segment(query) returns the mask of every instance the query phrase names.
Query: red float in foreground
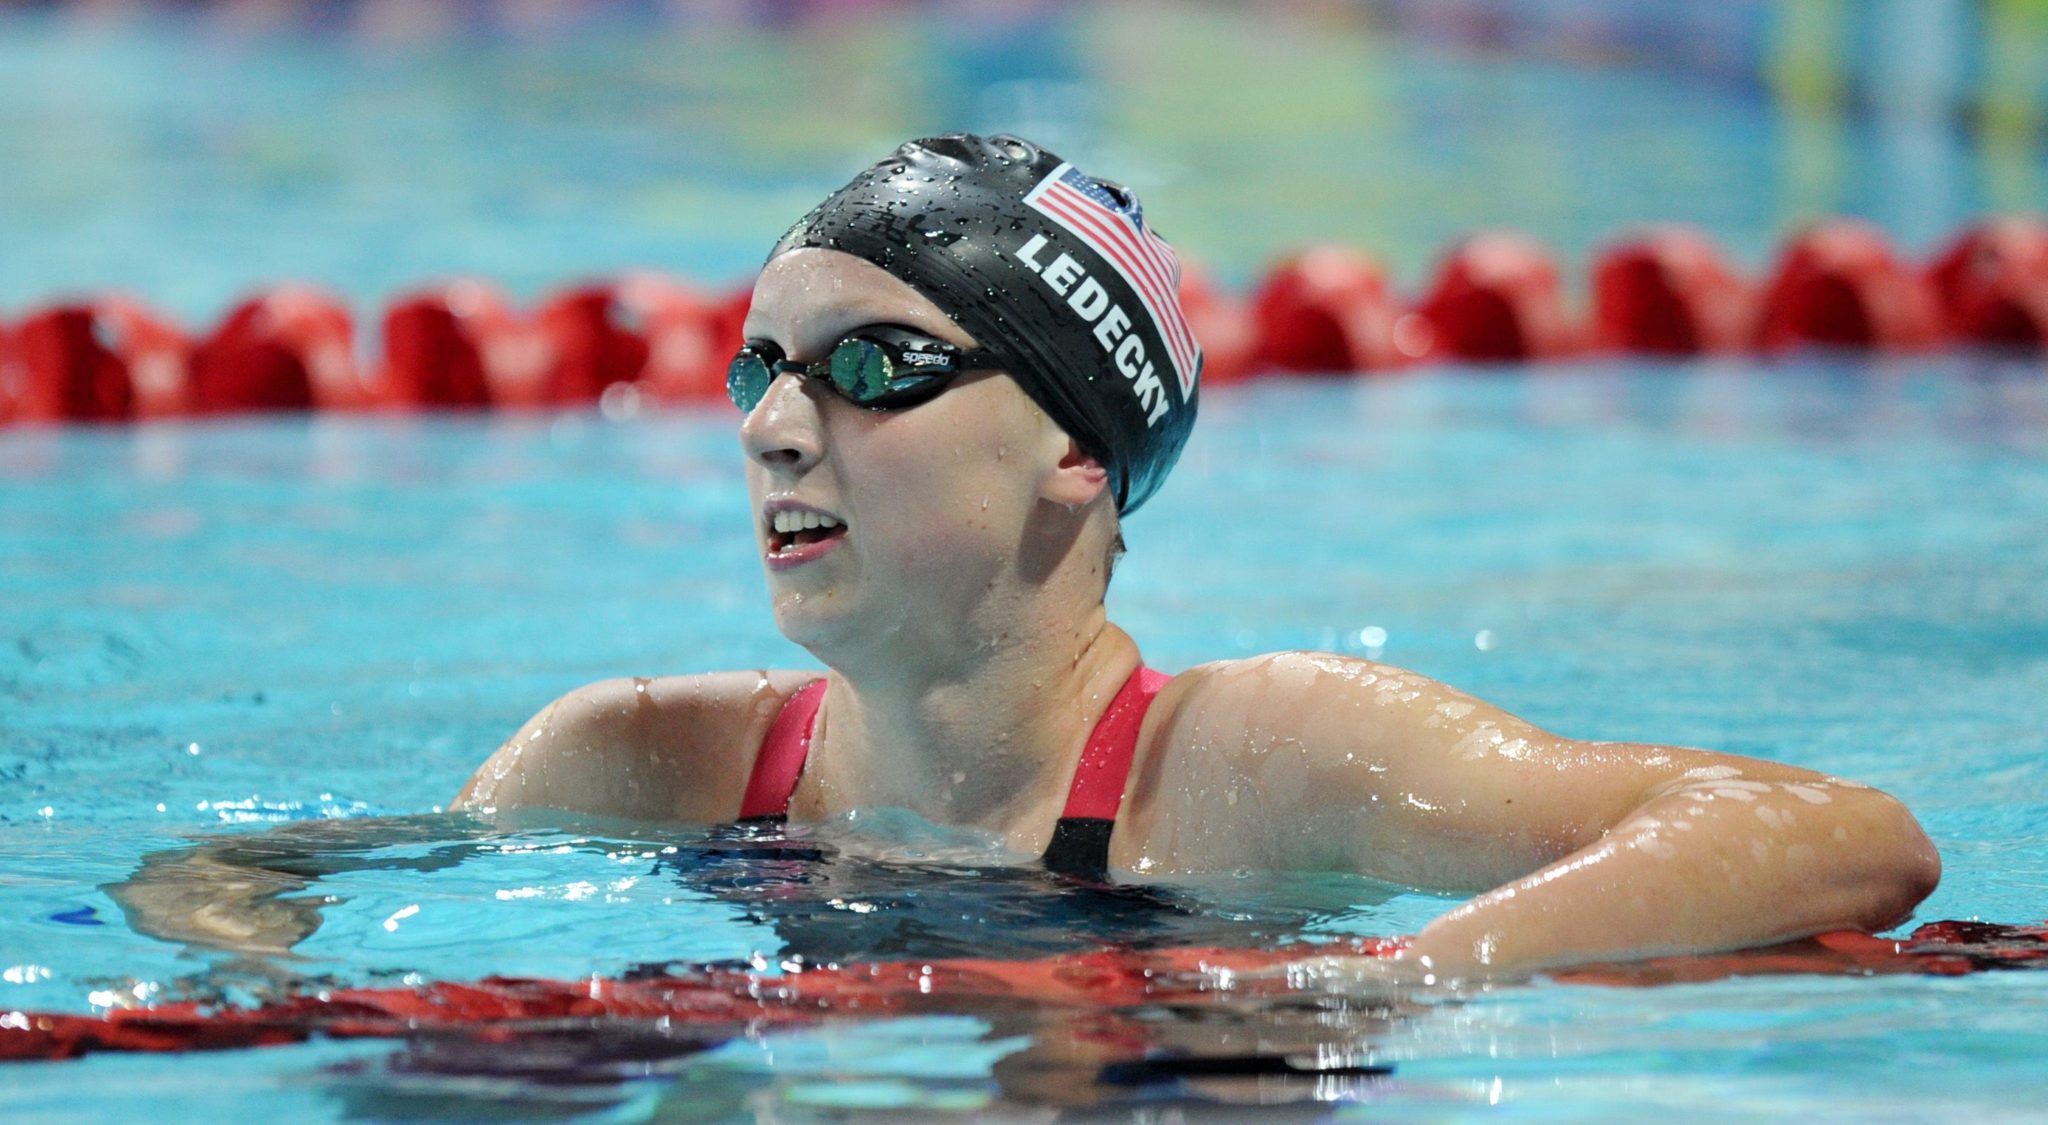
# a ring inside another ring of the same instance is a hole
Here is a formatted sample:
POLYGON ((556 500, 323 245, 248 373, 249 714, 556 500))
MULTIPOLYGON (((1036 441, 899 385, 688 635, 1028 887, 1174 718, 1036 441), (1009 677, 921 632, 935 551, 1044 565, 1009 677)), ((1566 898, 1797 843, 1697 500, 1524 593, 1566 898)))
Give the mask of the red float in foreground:
POLYGON ((123 420, 133 415, 133 396, 125 365, 100 338, 95 310, 88 304, 69 304, 34 311, 0 341, 0 373, 9 387, 11 418, 21 422, 42 422, 123 420))
POLYGON ((546 358, 546 346, 536 331, 520 323, 507 300, 494 288, 480 281, 461 280, 406 294, 388 306, 382 321, 382 355, 376 395, 383 403, 407 407, 484 407, 498 401, 497 384, 521 385, 538 381, 546 358))
POLYGON ((31 312, 12 332, 0 331, 0 420, 51 422, 78 420, 115 420, 176 414, 184 410, 189 342, 178 326, 138 302, 119 295, 106 295, 31 312))
POLYGON ((1258 340, 1258 331, 1247 303, 1218 288, 1203 270, 1183 257, 1179 281, 1179 294, 1187 321, 1203 352, 1201 379, 1204 385, 1222 385, 1242 380, 1251 370, 1258 340))
POLYGON ((134 401, 134 415, 139 418, 165 417, 186 412, 193 342, 183 328, 134 299, 112 293, 99 299, 95 305, 105 329, 110 333, 111 346, 126 366, 134 401))
POLYGON ((374 395, 355 364, 352 315, 336 298, 316 288, 288 285, 259 294, 232 309, 217 328, 193 350, 186 406, 191 413, 208 414, 263 410, 350 409, 370 405, 374 395))
POLYGON ((1472 236, 1455 247, 1441 265, 1434 286, 1419 307, 1436 331, 1436 351, 1457 358, 1482 361, 1544 360, 1566 356, 1580 349, 1584 335, 1566 311, 1558 268, 1547 249, 1534 240, 1515 232, 1489 232, 1472 236))
POLYGON ((1856 220, 1829 220, 1806 230, 1786 247, 1764 292, 1755 346, 1769 352, 1804 345, 1919 351, 1937 344, 1943 335, 1940 314, 1933 290, 1922 275, 1901 262, 1879 229, 1856 220))
POLYGON ((1602 349, 1676 355, 1735 353, 1747 346, 1753 332, 1755 294, 1704 233, 1682 225, 1645 228, 1599 254, 1593 266, 1594 342, 1602 349))
POLYGON ((595 403, 609 385, 636 380, 646 362, 649 347, 635 316, 619 301, 616 286, 604 281, 582 286, 558 294, 545 301, 534 317, 553 351, 544 383, 544 401, 558 404, 595 403))
POLYGON ((2040 348, 2048 345, 2048 223, 2033 217, 2008 217, 1989 220, 1965 230, 1936 260, 1928 274, 1955 336, 1976 343, 1996 346, 2040 348))
POLYGON ((624 384, 655 399, 668 402, 723 400, 727 362, 739 345, 739 328, 751 292, 723 301, 715 301, 673 279, 654 273, 636 273, 568 290, 547 300, 533 319, 547 357, 534 385, 521 387, 508 402, 564 404, 585 403, 603 398, 608 388, 624 384))
MULTIPOLYGON (((1024 1005, 1098 1011, 1106 1016, 1135 1010, 1200 1014, 1205 1007, 1278 1001, 1297 1008, 1304 998, 1282 967, 1299 959, 1331 955, 1384 956, 1402 947, 1404 939, 1348 938, 1331 943, 1258 949, 1182 948, 1078 953, 1021 961, 957 958, 823 966, 767 976, 717 966, 623 979, 596 977, 567 980, 501 978, 400 987, 322 989, 247 1009, 189 1001, 89 1015, 0 1010, 0 1061, 67 1059, 98 1051, 182 1051, 242 1048, 329 1038, 473 1036, 490 1045, 576 1034, 600 1042, 607 1031, 641 1025, 668 1033, 698 1029, 697 1045, 840 1017, 871 1019, 912 1014, 1017 1012, 1024 1005)), ((1564 983, 1635 986, 1787 973, 1866 977, 1881 974, 1962 975, 1984 971, 2037 969, 2048 962, 2048 927, 1945 920, 1923 925, 1902 940, 1845 931, 1756 950, 1564 969, 1548 974, 1564 983)), ((1308 1000, 1331 998, 1312 981, 1308 1000)))
POLYGON ((1361 254, 1343 247, 1321 245, 1281 261, 1270 271, 1252 299, 1252 320, 1257 339, 1251 364, 1258 369, 1322 373, 1379 371, 1403 366, 1430 353, 1433 339, 1426 323, 1399 304, 1389 292, 1381 268, 1361 254))
POLYGON ((0 427, 14 420, 18 400, 26 379, 25 367, 16 357, 12 329, 6 321, 0 319, 0 427))
MULTIPOLYGON (((619 279, 613 294, 623 312, 637 322, 646 346, 646 358, 638 379, 638 389, 660 402, 725 401, 727 370, 732 353, 738 349, 737 322, 728 325, 729 311, 724 304, 668 276, 652 273, 634 273, 619 279), (728 329, 735 338, 728 342, 728 329)), ((738 318, 743 320, 746 311, 742 305, 738 318)))

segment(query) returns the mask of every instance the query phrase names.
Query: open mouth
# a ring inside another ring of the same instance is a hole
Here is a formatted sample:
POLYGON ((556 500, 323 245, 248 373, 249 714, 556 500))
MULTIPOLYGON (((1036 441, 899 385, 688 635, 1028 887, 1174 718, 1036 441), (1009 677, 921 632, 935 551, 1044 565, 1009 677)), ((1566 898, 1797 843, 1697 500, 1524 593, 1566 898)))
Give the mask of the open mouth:
POLYGON ((771 517, 769 552, 772 556, 797 553, 808 547, 842 537, 846 534, 846 524, 831 515, 807 509, 792 509, 774 512, 771 517))

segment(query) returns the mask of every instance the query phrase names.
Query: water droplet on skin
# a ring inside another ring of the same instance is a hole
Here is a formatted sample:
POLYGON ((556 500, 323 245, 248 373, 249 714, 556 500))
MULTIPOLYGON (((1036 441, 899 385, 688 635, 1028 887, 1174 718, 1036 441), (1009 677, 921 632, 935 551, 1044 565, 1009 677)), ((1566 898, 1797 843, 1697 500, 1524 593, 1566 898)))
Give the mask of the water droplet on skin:
POLYGON ((1740 776, 1740 770, 1734 767, 1722 765, 1716 766, 1700 767, 1686 771, 1682 776, 1687 779, 1705 780, 1710 781, 1736 777, 1740 776))

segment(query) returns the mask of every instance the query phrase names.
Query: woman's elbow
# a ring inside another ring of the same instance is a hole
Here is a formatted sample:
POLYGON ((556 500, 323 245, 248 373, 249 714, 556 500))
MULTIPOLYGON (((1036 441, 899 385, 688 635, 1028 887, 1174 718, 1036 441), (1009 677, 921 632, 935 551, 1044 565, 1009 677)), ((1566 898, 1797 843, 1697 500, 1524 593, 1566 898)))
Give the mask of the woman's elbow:
POLYGON ((1865 854, 1876 861, 1867 872, 1870 885, 1868 929, 1887 929, 1906 920, 1917 905, 1931 894, 1941 880, 1942 864, 1938 850, 1909 810, 1896 798, 1872 789, 1870 816, 1876 838, 1886 842, 1883 847, 1869 849, 1865 854))

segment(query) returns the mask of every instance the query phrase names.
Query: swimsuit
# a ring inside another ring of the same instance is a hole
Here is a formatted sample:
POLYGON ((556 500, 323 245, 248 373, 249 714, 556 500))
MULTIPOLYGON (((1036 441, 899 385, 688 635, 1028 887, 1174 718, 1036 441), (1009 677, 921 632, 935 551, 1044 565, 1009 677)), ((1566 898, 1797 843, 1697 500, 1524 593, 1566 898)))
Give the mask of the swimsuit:
MULTIPOLYGON (((1047 870, 1090 881, 1106 881, 1110 840, 1133 761, 1142 722, 1154 698, 1171 677, 1140 665, 1112 700, 1090 736, 1077 765, 1065 808, 1042 860, 1047 870)), ((786 702, 765 736, 743 798, 740 820, 777 822, 784 820, 806 760, 827 681, 820 679, 805 685, 786 702)))

